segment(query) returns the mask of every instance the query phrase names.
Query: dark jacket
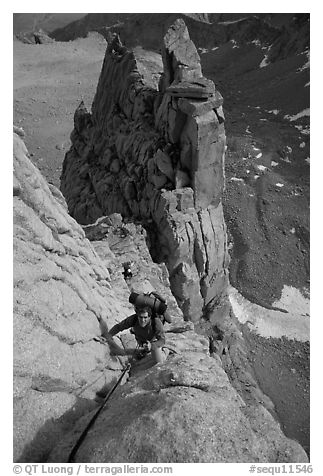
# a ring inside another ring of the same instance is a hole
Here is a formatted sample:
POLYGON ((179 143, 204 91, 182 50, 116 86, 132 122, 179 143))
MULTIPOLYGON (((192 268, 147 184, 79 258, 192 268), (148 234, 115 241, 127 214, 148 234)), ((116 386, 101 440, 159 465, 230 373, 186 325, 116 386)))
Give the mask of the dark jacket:
POLYGON ((165 343, 165 335, 163 325, 159 318, 151 318, 150 322, 144 327, 140 327, 136 314, 133 314, 111 328, 112 329, 108 332, 113 336, 122 331, 133 327, 134 334, 139 345, 142 346, 145 342, 155 340, 157 347, 162 347, 165 343))

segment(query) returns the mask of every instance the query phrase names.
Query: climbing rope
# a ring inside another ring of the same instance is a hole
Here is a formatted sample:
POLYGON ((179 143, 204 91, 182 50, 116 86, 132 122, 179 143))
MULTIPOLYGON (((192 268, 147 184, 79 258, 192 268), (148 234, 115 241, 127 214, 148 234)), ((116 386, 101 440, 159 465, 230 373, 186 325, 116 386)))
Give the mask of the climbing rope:
POLYGON ((75 459, 76 454, 79 448, 83 442, 90 428, 92 427, 100 413, 103 409, 111 396, 120 383, 124 375, 129 372, 131 367, 131 363, 128 363, 122 372, 119 378, 115 384, 105 397, 102 403, 89 422, 81 434, 71 451, 68 458, 68 463, 73 463, 75 459))

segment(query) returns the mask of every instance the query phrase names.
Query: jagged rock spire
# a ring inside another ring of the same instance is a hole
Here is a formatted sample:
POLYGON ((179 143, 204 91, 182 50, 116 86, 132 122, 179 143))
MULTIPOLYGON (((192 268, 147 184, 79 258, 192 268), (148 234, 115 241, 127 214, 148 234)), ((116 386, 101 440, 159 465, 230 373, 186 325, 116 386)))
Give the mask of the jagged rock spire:
POLYGON ((164 66, 165 82, 164 84, 166 88, 171 85, 173 81, 177 82, 186 81, 193 81, 202 77, 202 73, 199 56, 196 48, 189 36, 188 30, 183 19, 178 19, 170 27, 164 37, 162 49, 162 57, 164 66))
POLYGON ((183 20, 179 19, 168 29, 162 44, 163 79, 158 88, 147 81, 147 64, 151 65, 151 55, 147 63, 147 51, 142 59, 137 50, 130 51, 122 45, 119 36, 115 35, 108 44, 92 109, 92 123, 86 111, 80 109, 72 136, 73 144, 65 159, 62 180, 62 189, 74 218, 84 223, 94 222, 102 214, 120 213, 124 216, 137 218, 147 224, 152 245, 151 251, 156 260, 165 262, 169 270, 171 286, 186 319, 197 321, 201 317, 203 307, 226 291, 228 261, 225 226, 221 201, 224 183, 225 133, 221 94, 215 90, 215 84, 202 75, 199 55, 183 20), (84 130, 77 127, 84 122, 84 130))

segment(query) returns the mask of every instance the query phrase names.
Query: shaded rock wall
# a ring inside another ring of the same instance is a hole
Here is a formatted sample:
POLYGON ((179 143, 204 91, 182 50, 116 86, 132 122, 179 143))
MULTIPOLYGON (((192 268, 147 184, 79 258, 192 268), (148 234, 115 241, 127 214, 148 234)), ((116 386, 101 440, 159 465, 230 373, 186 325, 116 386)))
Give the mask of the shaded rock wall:
POLYGON ((65 157, 61 181, 61 189, 67 201, 70 214, 79 222, 85 224, 95 221, 98 217, 116 212, 142 221, 148 231, 153 258, 167 263, 172 290, 186 318, 195 321, 201 317, 203 306, 220 297, 227 285, 227 262, 226 229, 223 217, 221 198, 224 181, 225 134, 221 95, 215 88, 213 82, 203 77, 197 51, 190 39, 183 20, 177 20, 165 35, 162 48, 163 74, 155 56, 153 74, 150 58, 140 58, 140 51, 129 51, 122 45, 117 37, 108 45, 91 113, 81 104, 75 113, 71 148, 65 157))

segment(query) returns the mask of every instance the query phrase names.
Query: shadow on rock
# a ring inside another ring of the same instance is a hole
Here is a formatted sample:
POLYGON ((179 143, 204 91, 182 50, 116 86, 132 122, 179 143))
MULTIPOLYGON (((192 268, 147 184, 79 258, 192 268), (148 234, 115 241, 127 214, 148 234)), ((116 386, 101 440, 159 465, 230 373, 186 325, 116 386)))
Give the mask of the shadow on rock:
POLYGON ((71 431, 75 424, 83 415, 87 414, 97 407, 98 405, 95 401, 83 398, 78 398, 75 404, 57 420, 51 418, 47 420, 45 424, 39 429, 32 441, 26 445, 22 453, 16 462, 21 463, 27 463, 32 462, 37 463, 42 462, 46 462, 49 455, 52 449, 60 438, 68 432, 71 431))

